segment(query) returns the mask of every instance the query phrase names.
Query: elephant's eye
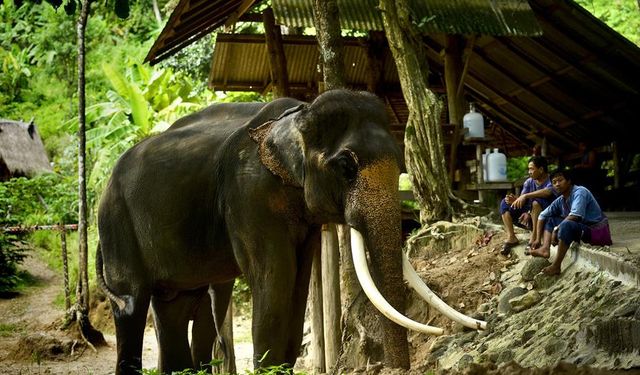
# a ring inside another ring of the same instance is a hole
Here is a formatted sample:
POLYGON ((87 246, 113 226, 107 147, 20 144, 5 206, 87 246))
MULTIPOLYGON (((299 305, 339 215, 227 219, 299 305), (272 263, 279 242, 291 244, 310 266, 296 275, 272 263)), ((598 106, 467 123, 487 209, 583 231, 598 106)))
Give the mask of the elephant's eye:
POLYGON ((349 182, 353 182, 356 178, 358 173, 358 165, 354 154, 350 151, 347 150, 342 152, 335 158, 335 162, 338 170, 341 175, 349 182))

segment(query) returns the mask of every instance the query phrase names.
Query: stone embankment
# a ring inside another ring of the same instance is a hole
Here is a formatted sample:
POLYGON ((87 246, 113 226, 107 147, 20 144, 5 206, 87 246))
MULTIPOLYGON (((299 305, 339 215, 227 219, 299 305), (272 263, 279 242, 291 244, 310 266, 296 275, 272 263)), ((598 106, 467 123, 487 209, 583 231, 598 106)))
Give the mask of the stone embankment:
POLYGON ((583 244, 573 247, 566 257, 561 276, 548 277, 538 272, 550 263, 546 260, 524 255, 524 245, 516 246, 510 256, 512 261, 500 276, 502 291, 489 301, 479 306, 476 314, 488 321, 489 328, 484 332, 467 331, 440 337, 432 342, 429 358, 436 368, 462 370, 472 363, 493 363, 499 366, 514 362, 525 368, 553 367, 562 362, 598 369, 625 369, 640 368, 640 277, 638 255, 633 248, 596 248, 583 244))

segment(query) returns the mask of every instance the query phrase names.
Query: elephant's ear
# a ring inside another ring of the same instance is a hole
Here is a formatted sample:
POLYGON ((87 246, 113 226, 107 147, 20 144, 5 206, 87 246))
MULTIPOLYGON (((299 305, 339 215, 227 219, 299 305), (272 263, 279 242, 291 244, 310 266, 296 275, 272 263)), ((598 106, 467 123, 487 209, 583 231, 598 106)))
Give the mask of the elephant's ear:
POLYGON ((274 135, 274 125, 277 120, 271 120, 255 128, 249 130, 249 137, 258 144, 258 151, 262 164, 273 174, 281 178, 284 184, 297 187, 302 187, 302 172, 301 163, 295 160, 301 161, 302 157, 299 147, 297 147, 297 142, 292 143, 287 139, 286 134, 279 134, 280 138, 274 135))

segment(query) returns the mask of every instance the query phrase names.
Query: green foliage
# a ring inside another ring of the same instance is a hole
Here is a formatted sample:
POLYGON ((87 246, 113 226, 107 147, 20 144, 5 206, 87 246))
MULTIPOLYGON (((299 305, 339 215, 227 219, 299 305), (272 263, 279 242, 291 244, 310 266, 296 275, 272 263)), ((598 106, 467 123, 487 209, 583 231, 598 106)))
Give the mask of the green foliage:
POLYGON ((507 159, 507 179, 510 181, 516 181, 522 179, 528 178, 528 165, 530 156, 523 156, 521 157, 513 157, 507 159))
MULTIPOLYGON (((75 181, 71 178, 52 173, 38 176, 32 179, 20 178, 15 178, 0 184, 0 226, 23 225, 27 226, 38 224, 71 223, 77 221, 77 207, 75 190, 75 181)), ((14 246, 20 243, 17 236, 0 231, 0 293, 4 293, 14 291, 24 279, 25 275, 18 273, 18 266, 26 256, 25 246, 14 246)))
MULTIPOLYGON (((413 188, 410 176, 406 173, 402 173, 399 177, 399 191, 412 191, 413 188)), ((401 205, 403 210, 412 211, 421 209, 418 202, 414 200, 402 200, 401 205)))
POLYGON ((576 2, 602 21, 640 47, 640 3, 636 0, 576 0, 576 2))
POLYGON ((23 177, 15 178, 0 184, 0 224, 23 225, 66 223, 72 223, 77 221, 77 210, 75 180, 69 177, 54 173, 39 175, 31 180, 23 177))
POLYGON ((0 296, 5 294, 14 292, 21 281, 21 276, 18 271, 17 267, 23 260, 26 256, 24 248, 14 245, 17 240, 16 236, 3 233, 5 232, 0 231, 0 296))
MULTIPOLYGON (((135 143, 151 135, 165 130, 177 119, 200 108, 210 100, 211 95, 205 93, 198 95, 193 89, 192 81, 184 75, 175 73, 170 69, 153 69, 146 65, 134 64, 125 68, 123 73, 112 65, 104 64, 103 71, 110 84, 110 89, 106 90, 106 100, 86 107, 88 129, 86 133, 88 150, 94 162, 88 182, 97 192, 101 191, 118 157, 135 143)), ((75 118, 64 124, 63 128, 70 132, 77 130, 77 120, 75 118)))
MULTIPOLYGON (((246 370, 244 375, 281 375, 285 374, 290 375, 307 375, 303 372, 294 372, 289 365, 285 364, 280 365, 276 365, 258 369, 253 372, 246 370)), ((172 375, 206 375, 212 372, 209 370, 197 370, 186 369, 181 371, 172 373, 172 375)), ((141 375, 160 375, 160 372, 154 368, 152 369, 141 369, 141 375)), ((209 366, 214 368, 222 364, 224 362, 219 359, 213 359, 209 364, 209 366)), ((268 350, 258 362, 262 362, 268 355, 269 351, 268 350)))
POLYGON ((233 293, 232 297, 234 306, 238 310, 240 314, 244 314, 250 311, 251 305, 251 291, 248 285, 244 276, 239 276, 241 277, 236 278, 233 289, 233 293))

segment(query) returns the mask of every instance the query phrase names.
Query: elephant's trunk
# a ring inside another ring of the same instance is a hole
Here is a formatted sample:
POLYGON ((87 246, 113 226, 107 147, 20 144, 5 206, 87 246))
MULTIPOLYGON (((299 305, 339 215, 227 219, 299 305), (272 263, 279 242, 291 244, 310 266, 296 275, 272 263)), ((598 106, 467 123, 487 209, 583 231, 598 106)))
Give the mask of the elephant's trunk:
POLYGON ((436 335, 443 334, 443 330, 416 322, 403 315, 406 295, 402 276, 426 301, 448 317, 466 326, 478 329, 486 329, 486 323, 466 316, 454 310, 441 300, 424 284, 402 252, 401 227, 401 216, 397 190, 398 167, 392 161, 378 161, 361 169, 347 203, 346 210, 347 221, 351 228, 352 248, 356 273, 364 291, 376 308, 390 320, 382 319, 385 359, 388 366, 405 368, 409 366, 408 348, 405 328, 436 335), (375 278, 380 291, 373 282, 369 273, 364 247, 369 250, 369 256, 375 278))
MULTIPOLYGON (((361 169, 347 204, 347 222, 356 230, 352 232, 354 259, 358 277, 365 292, 379 310, 386 316, 400 324, 407 325, 393 317, 404 311, 405 297, 402 273, 400 209, 397 196, 397 185, 399 170, 396 163, 390 160, 382 160, 371 164, 361 169), (380 293, 368 281, 368 271, 359 266, 366 265, 366 259, 363 252, 363 244, 367 247, 375 279, 380 290, 380 293), (364 244, 361 236, 358 232, 364 235, 364 244)), ((409 359, 406 329, 388 319, 382 319, 384 338, 384 350, 386 364, 392 367, 409 368, 409 359)))

